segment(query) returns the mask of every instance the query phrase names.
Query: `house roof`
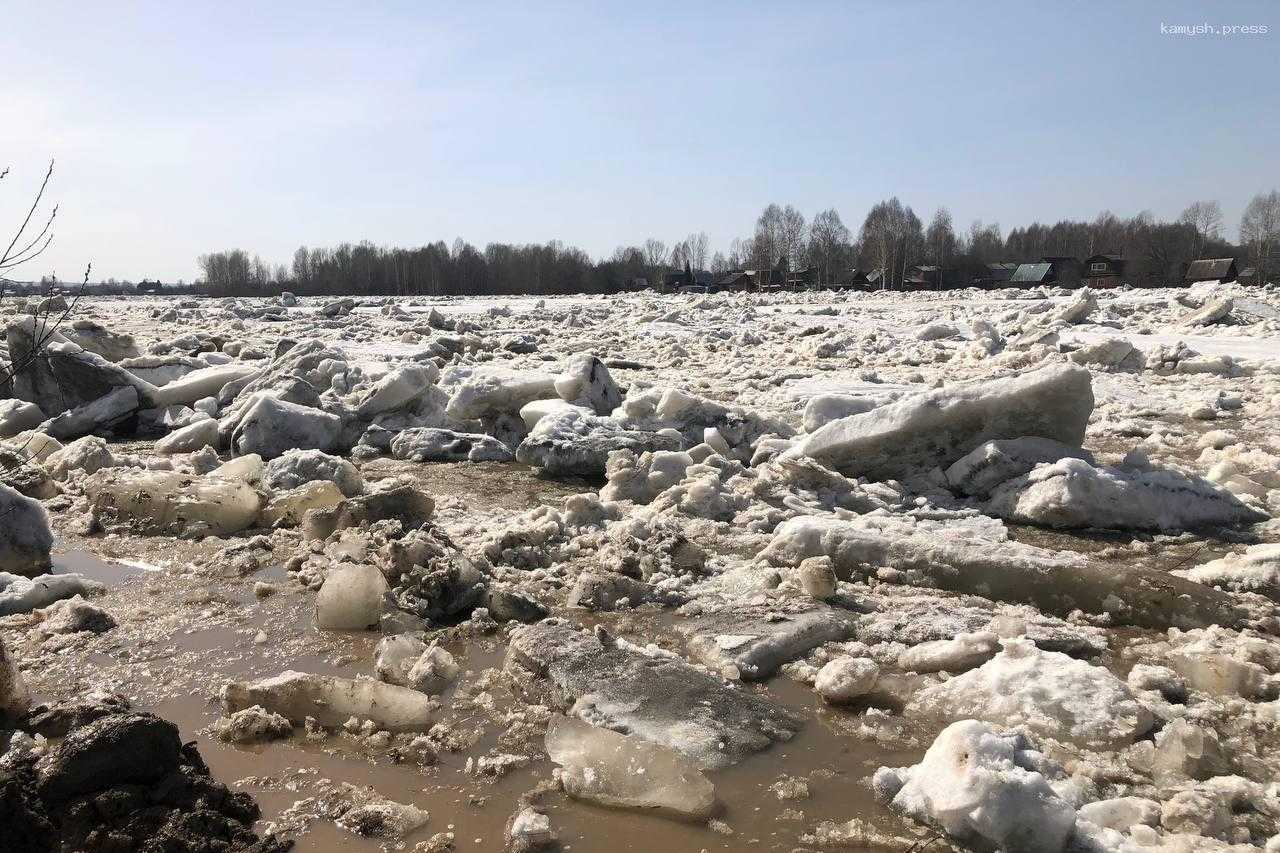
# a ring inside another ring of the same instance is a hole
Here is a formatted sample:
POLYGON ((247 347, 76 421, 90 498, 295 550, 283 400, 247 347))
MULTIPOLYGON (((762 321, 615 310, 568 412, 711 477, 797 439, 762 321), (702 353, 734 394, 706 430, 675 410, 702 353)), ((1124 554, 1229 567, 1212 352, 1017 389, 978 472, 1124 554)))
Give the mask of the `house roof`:
POLYGON ((716 284, 721 285, 727 285, 736 283, 744 278, 751 279, 751 271, 735 271, 727 273, 717 280, 716 284))
POLYGON ((1049 263, 1025 263, 1018 266, 1009 280, 1013 282, 1041 283, 1048 277, 1053 265, 1049 263))
POLYGON ((1234 264, 1234 258, 1218 258, 1216 259, 1200 259, 1193 261, 1189 266, 1185 278, 1189 281, 1200 281, 1221 279, 1230 275, 1234 264))

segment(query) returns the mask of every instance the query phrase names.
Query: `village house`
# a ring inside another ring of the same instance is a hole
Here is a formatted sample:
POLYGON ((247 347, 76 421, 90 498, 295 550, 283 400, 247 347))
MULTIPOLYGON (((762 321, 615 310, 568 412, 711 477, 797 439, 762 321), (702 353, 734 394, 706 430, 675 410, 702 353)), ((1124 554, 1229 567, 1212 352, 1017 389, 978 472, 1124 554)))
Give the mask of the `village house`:
POLYGON ((1006 286, 1019 264, 1012 262, 1000 262, 986 265, 985 271, 974 276, 971 281, 971 286, 989 289, 1000 288, 1006 286))
POLYGON ((1096 289, 1117 287, 1124 283, 1124 278, 1126 262, 1123 257, 1113 254, 1097 254, 1086 259, 1083 277, 1083 282, 1085 286, 1096 289))
POLYGON ((1081 279, 1080 270, 1080 263, 1077 259, 1069 257, 1043 257, 1039 262, 1019 264, 1009 279, 1009 284, 1013 286, 1044 285, 1055 285, 1065 287, 1074 287, 1079 285, 1081 279))
POLYGON ((1189 264, 1183 279, 1185 284, 1189 285, 1201 282, 1228 283, 1237 280, 1238 272, 1236 263, 1233 258, 1220 258, 1216 259, 1198 259, 1189 264))

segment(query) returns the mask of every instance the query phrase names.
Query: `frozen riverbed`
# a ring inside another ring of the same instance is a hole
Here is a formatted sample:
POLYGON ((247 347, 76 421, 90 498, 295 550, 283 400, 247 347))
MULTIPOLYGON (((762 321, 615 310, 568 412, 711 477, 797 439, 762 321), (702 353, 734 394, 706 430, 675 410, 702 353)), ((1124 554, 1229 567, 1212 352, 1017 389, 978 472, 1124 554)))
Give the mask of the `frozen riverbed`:
MULTIPOLYGON (((52 357, 27 364, 33 306, 3 302, 4 360, 25 365, 0 398, 0 512, 23 522, 0 529, 0 747, 15 761, 68 768, 95 720, 169 719, 198 749, 218 782, 253 796, 262 814, 245 826, 308 850, 475 849, 674 850, 918 849, 940 834, 965 850, 1276 849, 1280 697, 1280 314, 1275 290, 1200 286, 1191 290, 746 294, 340 299, 83 299, 52 357)), ((102 792, 126 783, 104 771, 102 792)))

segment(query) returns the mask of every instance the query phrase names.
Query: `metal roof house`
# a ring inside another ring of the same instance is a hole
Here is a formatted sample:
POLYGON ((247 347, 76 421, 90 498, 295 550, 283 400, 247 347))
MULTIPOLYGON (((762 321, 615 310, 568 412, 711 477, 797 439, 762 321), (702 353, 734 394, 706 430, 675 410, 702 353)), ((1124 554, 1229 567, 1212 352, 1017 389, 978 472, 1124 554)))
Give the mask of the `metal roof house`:
POLYGON ((1221 283, 1235 281, 1238 277, 1238 272, 1235 260, 1231 258, 1219 258, 1217 259, 1199 259, 1190 263, 1184 276, 1184 283, 1191 284, 1206 281, 1221 283))
POLYGON ((1039 262, 1037 263, 1026 263, 1020 264, 1009 278, 1009 284, 1016 286, 1032 284, 1038 285, 1043 284, 1051 284, 1055 282, 1054 265, 1049 262, 1039 262))

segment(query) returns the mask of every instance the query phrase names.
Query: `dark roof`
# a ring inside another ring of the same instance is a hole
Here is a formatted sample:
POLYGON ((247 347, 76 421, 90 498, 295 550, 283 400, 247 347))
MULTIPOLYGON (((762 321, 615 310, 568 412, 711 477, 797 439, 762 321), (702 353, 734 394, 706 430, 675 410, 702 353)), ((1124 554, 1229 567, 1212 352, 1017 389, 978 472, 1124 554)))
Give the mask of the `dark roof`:
POLYGON ((1026 283, 1043 283, 1049 275, 1053 265, 1049 263, 1025 263, 1018 266, 1009 280, 1013 282, 1026 283))
POLYGON ((1185 279, 1191 281, 1217 280, 1230 277, 1234 274, 1234 258, 1219 258, 1217 259, 1199 259, 1192 262, 1188 268, 1185 279))
POLYGON ((1121 254, 1101 253, 1100 254, 1096 254, 1086 259, 1089 262, 1100 260, 1107 260, 1118 263, 1123 263, 1125 259, 1121 254))
POLYGON ((721 278, 716 281, 716 284, 722 286, 736 284, 744 279, 751 280, 752 276, 751 271, 733 271, 723 275, 721 278))

